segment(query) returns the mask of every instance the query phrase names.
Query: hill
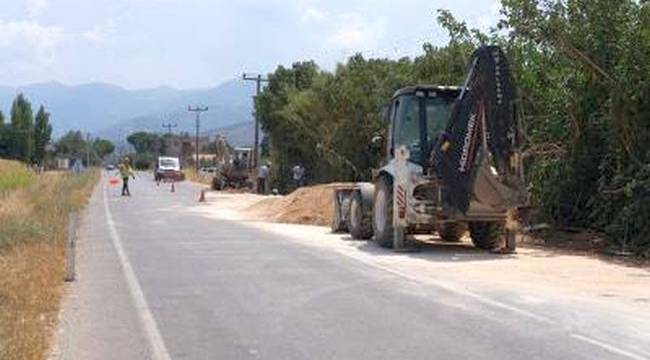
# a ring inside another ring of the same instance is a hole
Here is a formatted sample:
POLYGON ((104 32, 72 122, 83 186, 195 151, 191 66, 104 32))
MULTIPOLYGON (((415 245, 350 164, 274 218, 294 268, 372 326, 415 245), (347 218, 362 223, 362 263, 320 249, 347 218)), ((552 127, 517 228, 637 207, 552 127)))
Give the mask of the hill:
POLYGON ((206 128, 213 128, 219 126, 226 126, 250 120, 252 109, 251 97, 254 91, 253 86, 240 80, 230 80, 212 88, 189 90, 180 90, 169 87, 159 87, 150 89, 130 90, 110 84, 102 83, 93 83, 73 86, 69 86, 54 82, 33 84, 19 87, 0 86, 0 107, 7 115, 14 97, 19 93, 24 93, 32 103, 34 109, 42 103, 51 112, 55 136, 70 130, 75 129, 114 139, 119 139, 129 132, 137 130, 159 131, 163 120, 178 123, 178 130, 192 130, 194 126, 193 116, 186 111, 188 105, 199 104, 209 106, 211 111, 203 116, 206 128))

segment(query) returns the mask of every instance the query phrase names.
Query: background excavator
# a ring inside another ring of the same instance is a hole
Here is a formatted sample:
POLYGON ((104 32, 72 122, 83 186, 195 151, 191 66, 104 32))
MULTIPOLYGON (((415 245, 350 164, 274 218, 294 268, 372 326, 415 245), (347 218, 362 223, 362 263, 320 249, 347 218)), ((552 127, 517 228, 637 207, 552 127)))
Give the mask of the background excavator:
POLYGON ((223 137, 217 135, 216 144, 216 155, 215 159, 216 171, 212 181, 212 188, 215 190, 222 190, 230 188, 236 189, 245 188, 252 189, 254 184, 252 177, 253 173, 253 167, 252 148, 246 147, 231 147, 223 137))

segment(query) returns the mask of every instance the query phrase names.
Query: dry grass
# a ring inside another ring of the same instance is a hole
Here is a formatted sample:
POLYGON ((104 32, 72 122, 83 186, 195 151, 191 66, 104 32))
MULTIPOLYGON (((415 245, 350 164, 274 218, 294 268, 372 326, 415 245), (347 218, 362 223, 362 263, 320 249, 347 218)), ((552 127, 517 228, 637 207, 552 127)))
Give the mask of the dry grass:
POLYGON ((205 185, 210 185, 211 187, 212 181, 212 175, 208 176, 197 173, 193 168, 189 168, 184 170, 185 175, 187 180, 205 185))
POLYGON ((63 245, 67 235, 68 214, 84 207, 95 183, 99 177, 99 171, 89 171, 85 175, 75 176, 65 173, 46 173, 38 177, 32 185, 17 190, 3 197, 0 212, 0 359, 43 359, 48 349, 50 336, 55 326, 63 285, 63 274, 64 268, 63 245))
POLYGON ((0 359, 43 359, 48 350, 50 334, 55 327, 62 290, 63 268, 63 252, 61 246, 55 247, 50 244, 40 243, 16 245, 0 254, 0 326, 0 359))

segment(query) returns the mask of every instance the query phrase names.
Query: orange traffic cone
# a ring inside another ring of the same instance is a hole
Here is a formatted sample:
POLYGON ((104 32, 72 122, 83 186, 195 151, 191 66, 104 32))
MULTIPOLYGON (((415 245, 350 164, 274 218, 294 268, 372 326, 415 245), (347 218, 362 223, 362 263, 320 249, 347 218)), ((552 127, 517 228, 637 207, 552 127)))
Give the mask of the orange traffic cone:
POLYGON ((175 184, 173 181, 171 187, 171 192, 175 192, 175 184))
POLYGON ((200 202, 204 202, 206 201, 205 196, 205 191, 203 188, 200 193, 200 196, 198 201, 200 202))

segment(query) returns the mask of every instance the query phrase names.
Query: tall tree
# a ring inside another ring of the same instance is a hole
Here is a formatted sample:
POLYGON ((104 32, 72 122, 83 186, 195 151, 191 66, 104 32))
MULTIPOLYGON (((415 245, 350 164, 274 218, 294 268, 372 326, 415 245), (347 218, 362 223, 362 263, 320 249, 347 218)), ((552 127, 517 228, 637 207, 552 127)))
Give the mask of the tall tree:
POLYGON ((46 152, 46 147, 51 140, 52 131, 52 127, 49 120, 51 114, 47 113, 42 105, 41 105, 36 115, 35 120, 33 135, 34 149, 32 157, 33 162, 37 163, 41 163, 45 160, 46 152))
POLYGON ((101 159, 102 159, 107 156, 114 152, 115 147, 113 143, 111 141, 103 139, 98 138, 93 141, 92 146, 93 149, 96 155, 101 159))
POLYGON ((160 152, 162 147, 162 139, 160 135, 156 133, 146 132, 137 132, 132 134, 127 137, 127 141, 134 147, 137 153, 152 153, 156 154, 160 152))
POLYGON ((7 128, 5 124, 4 114, 0 110, 0 156, 4 156, 7 155, 7 143, 6 145, 7 137, 7 128))
POLYGON ((33 115, 30 102, 25 98, 23 94, 19 94, 13 102, 11 110, 11 122, 9 134, 9 155, 17 159, 25 161, 30 161, 33 153, 33 115))
POLYGON ((87 145, 82 133, 79 131, 70 131, 63 136, 55 143, 56 153, 73 158, 83 158, 86 153, 87 149, 87 145))

